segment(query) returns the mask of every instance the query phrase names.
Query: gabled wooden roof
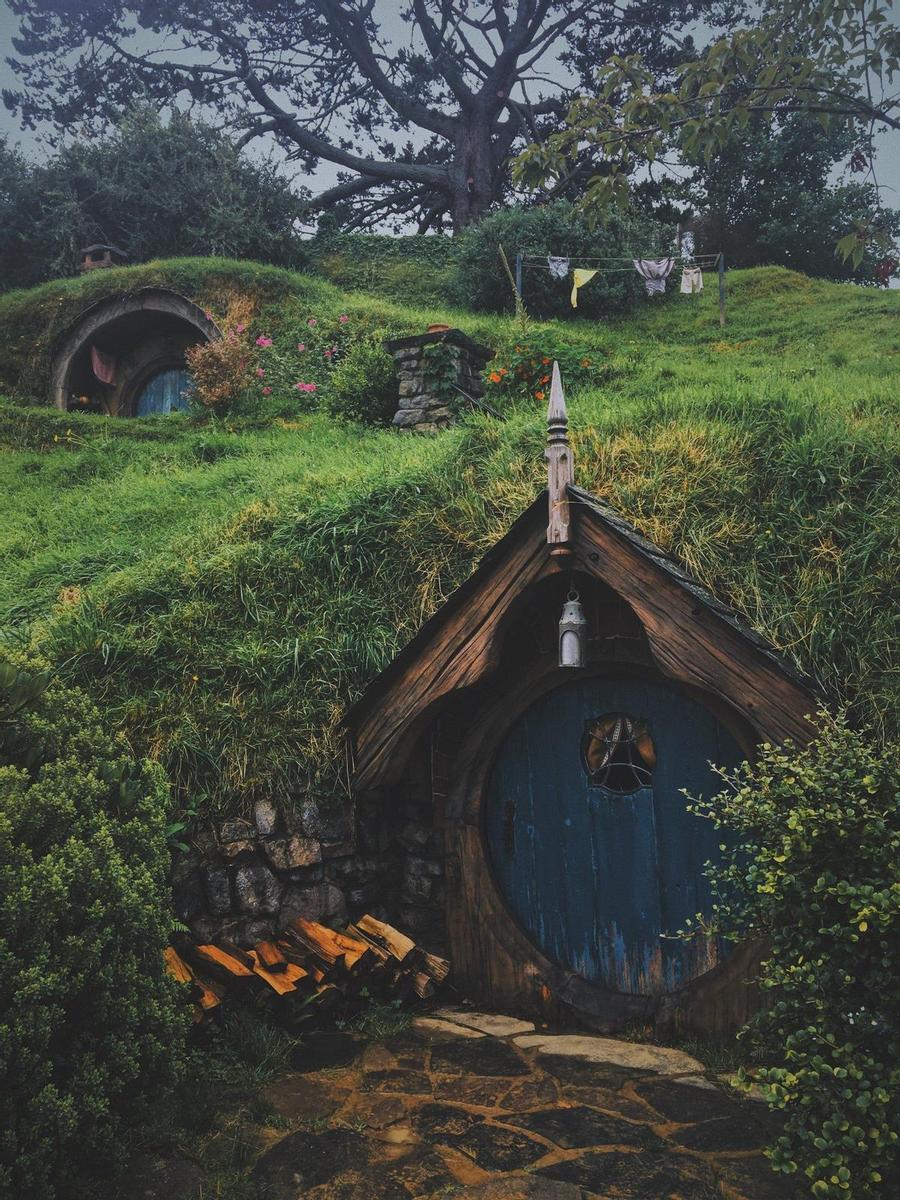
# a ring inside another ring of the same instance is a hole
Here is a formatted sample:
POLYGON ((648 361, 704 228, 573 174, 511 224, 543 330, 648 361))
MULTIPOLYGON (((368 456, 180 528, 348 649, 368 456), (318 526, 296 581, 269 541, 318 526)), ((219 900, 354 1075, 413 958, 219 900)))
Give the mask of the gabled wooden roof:
MULTIPOLYGON (((714 695, 744 716, 760 737, 778 742, 788 736, 805 742, 814 729, 807 715, 815 711, 818 689, 737 614, 690 577, 676 560, 649 541, 614 510, 591 493, 570 485, 568 489, 571 555, 564 565, 598 577, 629 603, 642 624, 655 659, 664 675, 714 695)), ((405 746, 415 736, 435 704, 455 690, 475 684, 495 668, 500 650, 499 626, 517 595, 539 579, 560 572, 560 561, 550 556, 546 531, 548 496, 544 491, 482 560, 471 576, 424 625, 384 671, 379 674, 345 718, 354 738, 356 786, 373 787, 394 778, 405 746)))

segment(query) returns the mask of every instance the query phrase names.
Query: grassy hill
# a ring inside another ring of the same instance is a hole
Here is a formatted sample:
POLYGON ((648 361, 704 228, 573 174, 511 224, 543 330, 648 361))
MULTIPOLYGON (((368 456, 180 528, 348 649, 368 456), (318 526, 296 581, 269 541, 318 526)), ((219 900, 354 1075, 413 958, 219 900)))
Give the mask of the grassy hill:
POLYGON ((339 788, 335 732, 342 711, 543 486, 543 406, 532 397, 510 397, 502 421, 479 415, 436 437, 407 437, 297 410, 273 422, 195 422, 183 417, 133 421, 60 413, 36 405, 53 336, 104 289, 166 283, 221 311, 236 295, 253 296, 257 323, 287 360, 311 316, 326 324, 342 312, 360 334, 419 331, 428 320, 446 319, 497 348, 500 362, 519 344, 588 356, 599 369, 568 381, 578 483, 605 497, 804 667, 818 675, 830 694, 887 734, 895 728, 898 693, 893 609, 897 575, 900 343, 900 296, 816 281, 773 267, 731 274, 728 327, 720 331, 712 292, 696 300, 673 296, 608 324, 576 320, 520 328, 513 318, 416 308, 253 264, 184 260, 106 272, 0 298, 0 380, 13 398, 0 407, 0 628, 6 638, 27 643, 99 698, 136 745, 161 758, 184 793, 205 808, 240 812, 255 795, 339 788))

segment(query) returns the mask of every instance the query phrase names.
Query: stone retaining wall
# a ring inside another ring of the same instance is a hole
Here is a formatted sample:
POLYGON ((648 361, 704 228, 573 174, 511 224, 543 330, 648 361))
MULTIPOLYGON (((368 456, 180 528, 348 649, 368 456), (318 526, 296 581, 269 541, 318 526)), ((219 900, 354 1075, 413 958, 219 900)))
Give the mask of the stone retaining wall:
POLYGON ((173 893, 175 913, 201 942, 225 937, 247 947, 270 936, 298 916, 339 927, 367 912, 399 926, 435 952, 443 948, 443 861, 427 807, 411 799, 394 808, 392 816, 385 817, 385 806, 370 799, 364 806, 327 809, 308 800, 288 798, 281 805, 265 799, 256 803, 252 820, 230 820, 192 837, 189 852, 176 852, 173 864, 173 893))

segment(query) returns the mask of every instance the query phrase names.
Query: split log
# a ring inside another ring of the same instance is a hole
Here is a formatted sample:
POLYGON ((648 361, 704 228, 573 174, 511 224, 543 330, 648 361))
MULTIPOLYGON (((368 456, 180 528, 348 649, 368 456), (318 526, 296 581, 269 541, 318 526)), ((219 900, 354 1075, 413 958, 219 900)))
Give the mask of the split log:
POLYGON ((287 959, 277 944, 272 941, 262 941, 255 946, 255 951, 261 966, 270 972, 277 973, 284 972, 288 964, 287 959))
POLYGON ((168 973, 180 983, 191 983, 194 977, 192 971, 173 947, 167 946, 164 950, 164 959, 168 973))
POLYGON ((214 944, 194 945, 189 952, 191 958, 204 973, 209 973, 214 980, 230 983, 235 979, 253 978, 253 960, 242 952, 241 959, 214 944), (244 958, 249 959, 250 966, 245 964, 244 958))
POLYGON ((327 1011, 343 1002, 353 1004, 363 995, 382 995, 397 999, 429 999, 449 973, 449 962, 418 947, 412 939, 388 924, 368 915, 342 932, 299 917, 276 938, 261 941, 249 951, 224 938, 215 944, 195 944, 185 937, 164 952, 167 971, 179 981, 191 984, 197 1021, 219 1006, 231 990, 250 987, 262 1003, 267 996, 281 1004, 283 997, 296 993, 327 1011))

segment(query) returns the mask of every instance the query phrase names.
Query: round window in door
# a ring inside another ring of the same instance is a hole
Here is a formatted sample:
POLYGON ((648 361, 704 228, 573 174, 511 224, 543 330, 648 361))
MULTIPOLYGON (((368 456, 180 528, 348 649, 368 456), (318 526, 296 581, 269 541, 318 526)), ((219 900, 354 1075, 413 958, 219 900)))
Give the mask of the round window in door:
POLYGON ((188 406, 188 393, 192 384, 191 376, 185 369, 171 368, 156 373, 147 381, 139 395, 135 407, 135 416, 163 414, 185 410, 188 406))
POLYGON ((710 796, 720 784, 709 763, 732 768, 744 757, 732 735, 709 710, 664 682, 588 678, 570 682, 540 698, 513 724, 501 744, 487 786, 486 829, 489 857, 497 883, 518 923, 547 957, 586 979, 624 993, 654 995, 672 991, 714 968, 726 947, 701 935, 688 942, 675 936, 695 914, 711 911, 711 895, 703 864, 718 857, 722 835, 709 821, 689 813, 683 791, 710 796))

